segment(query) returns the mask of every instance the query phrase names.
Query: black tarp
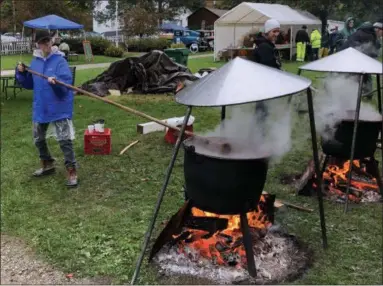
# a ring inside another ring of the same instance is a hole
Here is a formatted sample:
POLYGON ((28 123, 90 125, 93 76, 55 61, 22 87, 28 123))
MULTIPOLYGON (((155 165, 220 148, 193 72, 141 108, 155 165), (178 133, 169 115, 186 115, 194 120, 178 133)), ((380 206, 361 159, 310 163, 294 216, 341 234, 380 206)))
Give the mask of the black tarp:
POLYGON ((135 93, 145 94, 168 93, 176 92, 177 86, 181 83, 187 83, 199 79, 192 74, 188 68, 173 61, 164 53, 160 51, 153 51, 139 57, 132 57, 112 63, 108 69, 93 79, 83 84, 81 88, 85 90, 96 94, 103 97, 108 95, 110 90, 118 90, 123 93, 130 89, 135 93))

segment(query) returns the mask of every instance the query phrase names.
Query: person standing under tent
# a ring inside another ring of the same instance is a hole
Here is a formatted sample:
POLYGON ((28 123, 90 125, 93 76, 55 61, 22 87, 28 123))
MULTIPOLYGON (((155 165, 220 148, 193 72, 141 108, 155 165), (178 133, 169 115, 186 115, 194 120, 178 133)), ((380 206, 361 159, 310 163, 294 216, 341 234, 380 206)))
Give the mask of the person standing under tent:
POLYGON ((336 50, 336 43, 338 36, 339 32, 338 30, 338 26, 335 26, 335 28, 331 29, 331 32, 329 36, 329 46, 330 48, 329 55, 333 54, 336 50))
POLYGON ((311 42, 308 34, 307 31, 307 26, 303 24, 302 29, 299 30, 296 35, 295 40, 297 47, 297 54, 296 61, 301 62, 302 62, 305 60, 306 54, 306 45, 311 42))
POLYGON ((65 54, 66 61, 67 59, 68 61, 69 51, 70 53, 70 48, 68 44, 67 44, 65 40, 62 40, 58 48, 59 48, 59 50, 65 54))
MULTIPOLYGON (((265 22, 264 27, 264 31, 263 35, 258 35, 255 40, 256 47, 253 52, 253 60, 258 63, 277 69, 281 69, 282 66, 280 57, 279 52, 276 48, 275 44, 280 33, 280 23, 274 19, 270 19, 265 22)), ((256 105, 256 114, 258 122, 264 122, 268 115, 268 110, 266 102, 258 102, 256 105)))
POLYGON ((56 135, 61 149, 64 155, 67 174, 67 179, 66 186, 71 187, 76 187, 78 183, 77 177, 75 156, 73 146, 74 134, 74 130, 72 121, 74 96, 72 90, 56 84, 56 79, 67 84, 72 84, 72 74, 67 62, 58 48, 52 47, 52 39, 50 34, 47 30, 36 31, 36 45, 39 47, 33 52, 34 57, 31 63, 30 69, 48 76, 48 80, 30 73, 25 70, 25 65, 21 63, 17 65, 15 77, 22 87, 28 89, 33 89, 34 93, 33 100, 32 116, 33 124, 33 135, 34 141, 39 153, 42 167, 33 173, 33 176, 38 177, 53 174, 55 171, 54 160, 49 151, 46 140, 46 135, 49 124, 55 125, 56 135))
POLYGON ((322 37, 318 29, 313 29, 311 34, 310 37, 310 41, 312 48, 312 55, 311 60, 314 61, 318 59, 319 51, 319 50, 321 46, 321 37, 322 37))
POLYGON ((344 28, 342 29, 338 35, 337 42, 337 48, 341 49, 341 48, 351 35, 356 32, 356 29, 354 28, 355 20, 353 17, 348 17, 345 22, 344 28))
POLYGON ((330 42, 330 35, 328 31, 328 23, 326 27, 326 28, 323 34, 322 33, 321 42, 321 47, 319 53, 319 58, 321 58, 325 57, 329 55, 330 42))

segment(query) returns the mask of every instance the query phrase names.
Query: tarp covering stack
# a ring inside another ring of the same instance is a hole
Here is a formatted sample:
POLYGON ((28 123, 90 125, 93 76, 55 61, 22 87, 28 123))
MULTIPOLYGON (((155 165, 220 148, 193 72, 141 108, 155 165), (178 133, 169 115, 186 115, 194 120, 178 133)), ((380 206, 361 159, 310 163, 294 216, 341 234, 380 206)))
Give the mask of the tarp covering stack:
POLYGON ((146 94, 167 93, 171 93, 175 92, 180 83, 198 80, 198 78, 192 74, 188 68, 172 61, 167 55, 160 51, 153 51, 140 57, 132 57, 112 63, 108 70, 99 75, 94 79, 84 83, 81 88, 85 90, 96 94, 103 97, 108 95, 110 90, 118 90, 122 93, 126 92, 130 89, 135 93, 146 94))

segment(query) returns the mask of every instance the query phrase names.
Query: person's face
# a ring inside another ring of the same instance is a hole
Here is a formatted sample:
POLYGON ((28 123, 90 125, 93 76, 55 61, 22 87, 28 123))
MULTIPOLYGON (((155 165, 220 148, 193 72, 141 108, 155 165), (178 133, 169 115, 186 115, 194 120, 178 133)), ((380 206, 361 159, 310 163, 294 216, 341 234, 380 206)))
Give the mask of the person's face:
POLYGON ((378 38, 382 38, 383 36, 383 29, 381 28, 375 28, 375 31, 378 38))
POLYGON ((273 43, 275 43, 280 33, 280 29, 278 28, 272 30, 266 34, 266 38, 273 43))
POLYGON ((38 43, 38 47, 43 53, 44 54, 46 55, 50 53, 51 51, 52 46, 52 42, 49 40, 47 41, 43 41, 38 43))
POLYGON ((354 27, 354 20, 350 20, 349 23, 349 27, 352 28, 354 27))

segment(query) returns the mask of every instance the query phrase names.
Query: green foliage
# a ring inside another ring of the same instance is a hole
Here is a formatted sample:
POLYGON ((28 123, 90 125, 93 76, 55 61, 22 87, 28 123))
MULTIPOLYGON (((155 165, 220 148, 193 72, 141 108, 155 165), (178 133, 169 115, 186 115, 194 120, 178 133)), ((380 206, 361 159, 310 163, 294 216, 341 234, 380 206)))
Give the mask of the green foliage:
POLYGON ((168 39, 160 38, 144 38, 142 39, 131 39, 127 41, 128 49, 131 52, 149 52, 153 50, 163 50, 170 47, 170 43, 168 39))
MULTIPOLYGON (((111 46, 112 44, 111 42, 103 38, 99 37, 100 38, 94 37, 89 40, 91 44, 92 50, 93 55, 104 55, 107 48, 111 46)), ((70 46, 70 50, 77 53, 82 54, 84 53, 82 41, 85 39, 81 38, 71 38, 65 40, 68 44, 70 46)))
POLYGON ((122 57, 124 53, 124 49, 120 47, 117 47, 112 45, 108 47, 105 52, 105 56, 114 57, 122 58, 120 57, 122 57))
POLYGON ((170 47, 171 48, 175 49, 178 48, 186 48, 186 46, 182 43, 172 43, 170 47))
POLYGON ((150 35, 155 34, 158 28, 159 15, 149 7, 138 5, 126 10, 121 18, 122 26, 124 29, 124 33, 128 36, 134 36, 138 35, 141 36, 146 35, 150 35))
MULTIPOLYGON (((152 12, 152 16, 156 17, 160 20, 173 20, 175 16, 180 13, 183 9, 189 9, 193 11, 199 8, 204 6, 204 0, 139 0, 141 1, 133 0, 118 1, 118 14, 121 18, 125 13, 133 8, 139 7, 143 7, 147 10, 152 12)), ((98 12, 95 16, 98 21, 105 22, 112 19, 115 19, 116 9, 116 1, 109 1, 108 4, 103 11, 98 12)), ((94 0, 97 2, 101 2, 103 0, 94 0)))
POLYGON ((91 29, 93 20, 92 18, 93 6, 93 0, 37 0, 30 1, 20 0, 5 0, 1 3, 0 16, 0 28, 2 32, 13 31, 14 23, 16 26, 17 32, 21 32, 23 22, 29 20, 52 14, 60 16, 75 22, 83 24, 87 30, 91 29), (13 16, 13 11, 15 12, 14 17, 13 16))

